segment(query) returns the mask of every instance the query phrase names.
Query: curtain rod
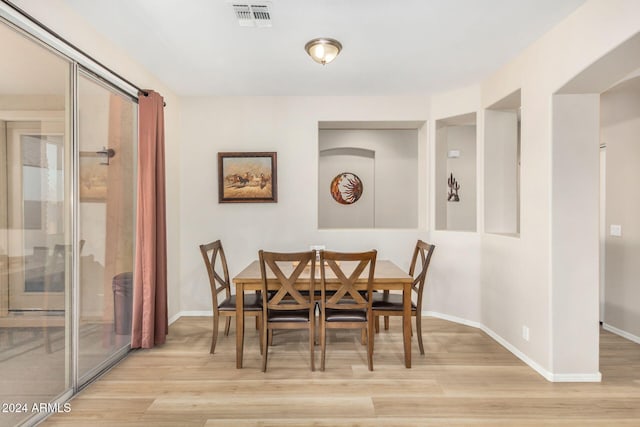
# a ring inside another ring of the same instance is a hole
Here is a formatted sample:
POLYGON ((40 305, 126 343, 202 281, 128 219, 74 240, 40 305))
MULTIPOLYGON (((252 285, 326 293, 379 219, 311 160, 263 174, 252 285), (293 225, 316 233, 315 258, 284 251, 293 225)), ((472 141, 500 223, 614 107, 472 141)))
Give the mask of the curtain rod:
MULTIPOLYGON (((149 92, 142 89, 121 75, 105 65, 72 43, 28 13, 8 0, 1 0, 1 1, 39 26, 51 35, 58 39, 69 46, 112 74, 129 85, 134 88, 145 97, 149 95, 149 92)), ((166 106, 166 101, 163 105, 166 106)))

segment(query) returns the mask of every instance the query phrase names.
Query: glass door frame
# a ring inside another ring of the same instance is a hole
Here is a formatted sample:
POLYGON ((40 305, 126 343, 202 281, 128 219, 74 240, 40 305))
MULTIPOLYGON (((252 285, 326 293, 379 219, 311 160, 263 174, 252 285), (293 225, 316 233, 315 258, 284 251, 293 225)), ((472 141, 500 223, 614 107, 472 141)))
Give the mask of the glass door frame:
MULTIPOLYGON (((67 382, 66 389, 49 403, 61 403, 65 402, 118 360, 125 356, 129 349, 125 349, 97 367, 82 379, 78 378, 79 332, 80 299, 79 294, 79 174, 79 147, 78 132, 79 128, 78 105, 78 77, 80 72, 84 72, 106 84, 111 88, 130 98, 137 104, 138 88, 116 75, 96 61, 61 38, 57 34, 33 21, 13 5, 0 2, 0 25, 7 25, 70 63, 70 77, 65 118, 65 139, 71 142, 64 145, 71 147, 64 160, 68 160, 72 172, 65 175, 65 188, 70 188, 70 211, 72 254, 70 261, 70 279, 65 282, 65 367, 67 382)), ((47 413, 38 413, 24 420, 27 423, 37 423, 46 417, 47 413)), ((137 162, 137 138, 134 153, 134 162, 137 162)))
MULTIPOLYGON (((81 150, 79 109, 78 107, 80 94, 79 85, 80 76, 91 81, 132 101, 136 106, 136 130, 138 125, 138 114, 137 108, 138 100, 81 65, 75 62, 73 76, 73 130, 72 134, 73 156, 73 180, 72 215, 73 219, 72 232, 72 238, 75 243, 72 247, 72 254, 73 264, 72 273, 73 279, 72 306, 74 323, 72 334, 74 338, 72 346, 74 355, 73 371, 74 387, 75 393, 88 385, 100 375, 122 359, 131 349, 130 343, 117 351, 85 373, 81 373, 79 367, 80 348, 81 290, 80 249, 79 243, 81 234, 80 229, 80 154, 81 150)), ((133 153, 133 177, 137 176, 137 155, 138 141, 136 137, 133 153)), ((134 184, 131 194, 135 202, 137 194, 137 189, 134 184)), ((135 239, 133 245, 132 264, 135 260, 135 239)), ((136 226, 136 217, 134 211, 133 220, 133 231, 136 226)))
MULTIPOLYGON (((73 189, 74 182, 70 172, 73 146, 71 130, 73 119, 72 115, 75 105, 71 89, 74 76, 75 64, 71 59, 38 37, 14 20, 7 16, 4 3, 0 3, 0 25, 6 25, 10 31, 14 31, 59 58, 65 61, 68 75, 66 85, 64 109, 61 115, 56 111, 49 110, 39 111, 8 111, 4 116, 4 120, 18 122, 48 122, 54 119, 61 119, 64 127, 63 134, 63 158, 64 192, 65 196, 63 209, 64 239, 65 244, 72 242, 72 225, 74 220, 72 212, 74 194, 73 189)), ((47 403, 62 404, 71 398, 77 391, 77 380, 72 375, 74 368, 74 356, 72 344, 76 339, 73 335, 72 292, 74 285, 71 277, 67 277, 64 284, 64 354, 63 358, 64 368, 64 383, 61 387, 61 391, 47 403)), ((20 422, 31 425, 37 423, 47 416, 46 412, 38 412, 20 422)), ((71 273, 72 259, 67 257, 64 271, 71 273)))

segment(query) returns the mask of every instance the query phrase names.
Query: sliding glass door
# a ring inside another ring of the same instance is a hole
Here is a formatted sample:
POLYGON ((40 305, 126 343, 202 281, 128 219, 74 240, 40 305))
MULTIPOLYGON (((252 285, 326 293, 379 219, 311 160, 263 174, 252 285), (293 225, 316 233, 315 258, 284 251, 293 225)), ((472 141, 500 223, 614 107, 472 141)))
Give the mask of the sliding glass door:
POLYGON ((137 137, 137 105, 129 98, 115 91, 87 73, 81 72, 78 78, 79 214, 79 316, 78 375, 81 385, 130 345, 132 286, 135 205, 134 201, 135 179, 135 152, 137 137))
POLYGON ((137 132, 137 104, 134 100, 83 69, 81 65, 60 54, 0 18, 0 218, 0 403, 0 427, 36 422, 46 415, 39 405, 63 401, 126 353, 130 345, 133 264, 134 260, 137 132))
POLYGON ((70 302, 71 298, 71 259, 66 249, 72 242, 71 212, 72 200, 70 116, 71 112, 71 62, 10 27, 0 23, 0 49, 2 56, 0 71, 0 380, 0 401, 14 406, 3 406, 0 416, 0 426, 13 425, 33 415, 33 405, 54 400, 72 391, 70 350, 71 336, 70 302))

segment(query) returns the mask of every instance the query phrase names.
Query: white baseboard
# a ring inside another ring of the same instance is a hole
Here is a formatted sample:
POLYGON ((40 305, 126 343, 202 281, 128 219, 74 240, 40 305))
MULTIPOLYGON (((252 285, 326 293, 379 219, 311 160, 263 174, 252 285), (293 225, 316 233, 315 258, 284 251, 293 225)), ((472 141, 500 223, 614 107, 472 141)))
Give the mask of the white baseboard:
POLYGON ((480 329, 505 348, 533 369, 550 382, 601 382, 601 373, 591 374, 555 374, 547 370, 527 356, 514 346, 492 330, 481 323, 441 313, 430 311, 423 311, 422 316, 430 316, 457 323, 480 329))
POLYGON ((173 316, 168 319, 168 325, 170 325, 174 323, 176 321, 181 317, 181 312, 178 312, 173 316))
POLYGON ((170 325, 176 321, 181 317, 198 317, 202 316, 207 317, 212 317, 213 315, 213 311, 211 310, 207 310, 203 311, 181 311, 176 314, 170 318, 169 317, 168 324, 170 325))
POLYGON ((605 323, 603 323, 603 329, 610 332, 620 336, 633 342, 640 344, 640 337, 637 336, 632 334, 605 323))
POLYGON ((600 372, 593 374, 553 374, 552 379, 549 381, 556 382, 602 382, 602 376, 600 372))
POLYGON ((484 329, 484 326, 478 322, 472 321, 454 316, 449 315, 438 312, 428 311, 423 311, 421 316, 430 316, 460 324, 480 329, 484 329))

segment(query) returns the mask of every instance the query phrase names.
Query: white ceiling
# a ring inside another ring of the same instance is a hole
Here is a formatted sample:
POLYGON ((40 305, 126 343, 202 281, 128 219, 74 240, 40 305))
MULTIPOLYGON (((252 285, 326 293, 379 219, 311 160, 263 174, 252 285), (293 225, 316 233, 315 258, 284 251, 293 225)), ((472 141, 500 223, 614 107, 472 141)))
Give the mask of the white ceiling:
POLYGON ((239 27, 229 0, 64 0, 100 32, 134 57, 179 95, 412 95, 439 92, 479 82, 508 61, 577 8, 583 0, 271 0, 272 28, 239 27), (323 66, 312 61, 303 50, 308 40, 319 36, 336 38, 344 45, 343 51, 333 63, 323 66))

